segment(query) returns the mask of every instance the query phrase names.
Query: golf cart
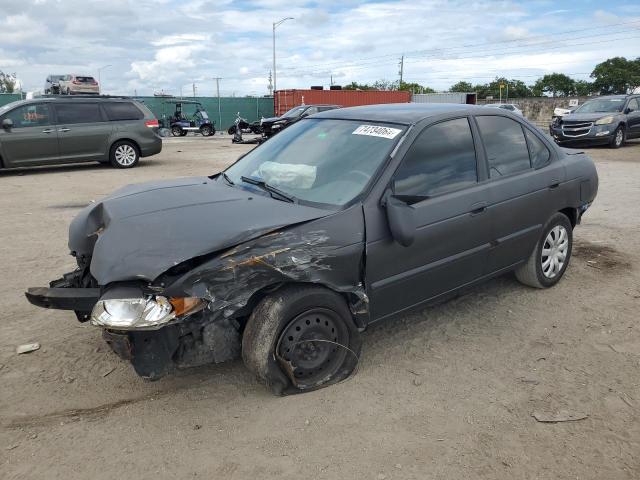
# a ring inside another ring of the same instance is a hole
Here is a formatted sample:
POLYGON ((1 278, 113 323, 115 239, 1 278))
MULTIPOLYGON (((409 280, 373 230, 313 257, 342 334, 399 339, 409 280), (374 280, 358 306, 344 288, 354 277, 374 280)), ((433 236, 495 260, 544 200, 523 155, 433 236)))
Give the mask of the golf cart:
POLYGON ((161 127, 170 129, 172 136, 185 136, 190 132, 197 132, 205 136, 211 136, 215 134, 215 122, 210 120, 206 111, 200 102, 188 100, 169 100, 164 102, 167 105, 174 105, 173 114, 168 117, 163 113, 161 121, 161 127))

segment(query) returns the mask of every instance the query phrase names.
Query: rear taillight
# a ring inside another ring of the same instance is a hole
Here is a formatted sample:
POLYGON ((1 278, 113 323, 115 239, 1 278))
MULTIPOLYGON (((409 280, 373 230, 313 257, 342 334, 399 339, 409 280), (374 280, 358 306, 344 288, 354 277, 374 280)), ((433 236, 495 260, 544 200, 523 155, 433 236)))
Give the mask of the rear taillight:
POLYGON ((159 121, 156 119, 152 119, 154 120, 145 120, 145 124, 147 127, 154 128, 154 127, 157 128, 159 127, 159 121))

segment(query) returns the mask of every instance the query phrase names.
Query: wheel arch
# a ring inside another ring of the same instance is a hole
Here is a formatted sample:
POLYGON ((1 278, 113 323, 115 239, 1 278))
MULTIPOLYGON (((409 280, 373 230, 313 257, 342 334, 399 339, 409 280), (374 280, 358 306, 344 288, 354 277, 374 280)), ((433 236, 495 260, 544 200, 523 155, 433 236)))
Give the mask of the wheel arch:
POLYGON ((579 220, 578 209, 573 207, 567 207, 565 208, 558 211, 558 212, 563 214, 568 217, 572 227, 573 229, 577 225, 579 220))
POLYGON ((109 147, 109 153, 110 155, 116 143, 120 142, 125 141, 129 142, 133 144, 137 150, 139 155, 140 155, 141 151, 140 144, 131 138, 127 137, 119 137, 112 141, 109 147))
POLYGON ((256 307, 264 298, 273 293, 284 289, 299 286, 314 286, 326 289, 337 294, 344 299, 351 313, 351 317, 355 327, 362 331, 366 325, 366 321, 362 317, 361 298, 354 292, 346 291, 342 291, 326 283, 320 282, 314 282, 296 281, 295 280, 284 282, 275 282, 268 285, 264 286, 252 293, 245 305, 235 312, 234 317, 240 322, 243 327, 251 314, 256 307))

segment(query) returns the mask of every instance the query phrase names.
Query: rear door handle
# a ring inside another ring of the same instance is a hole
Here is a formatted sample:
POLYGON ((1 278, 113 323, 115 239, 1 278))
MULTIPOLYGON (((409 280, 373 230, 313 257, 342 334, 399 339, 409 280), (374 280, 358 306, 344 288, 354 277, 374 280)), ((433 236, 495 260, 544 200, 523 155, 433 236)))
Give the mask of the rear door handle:
POLYGON ((550 184, 548 188, 550 189, 554 189, 558 187, 560 183, 559 182, 559 181, 554 179, 551 184, 550 184))
POLYGON ((62 128, 57 131, 62 132, 67 132, 71 130, 68 128, 62 128))
POLYGON ((485 212, 487 208, 487 202, 478 202, 473 204, 472 204, 470 213, 473 217, 473 215, 477 215, 485 212))

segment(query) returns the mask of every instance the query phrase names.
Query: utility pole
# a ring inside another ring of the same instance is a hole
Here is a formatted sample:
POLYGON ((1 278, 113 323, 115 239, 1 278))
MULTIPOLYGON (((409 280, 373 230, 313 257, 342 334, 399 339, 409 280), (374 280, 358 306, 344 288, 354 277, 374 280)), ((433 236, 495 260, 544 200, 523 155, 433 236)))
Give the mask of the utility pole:
POLYGON ((221 116, 221 107, 220 94, 219 83, 222 78, 223 77, 215 77, 213 78, 216 82, 216 93, 218 100, 218 110, 219 122, 218 127, 219 131, 222 131, 221 116))
POLYGON ((403 73, 404 59, 404 55, 402 55, 400 59, 399 66, 399 77, 400 81, 399 86, 398 88, 400 89, 403 83, 403 73))
POLYGON ((269 81, 268 86, 269 94, 270 96, 273 95, 272 73, 271 69, 269 72, 268 81, 269 81))
POLYGON ((196 97, 196 86, 195 81, 192 85, 193 94, 194 100, 196 97))
POLYGON ((334 84, 333 80, 333 76, 331 74, 330 79, 330 86, 333 86, 334 84))

